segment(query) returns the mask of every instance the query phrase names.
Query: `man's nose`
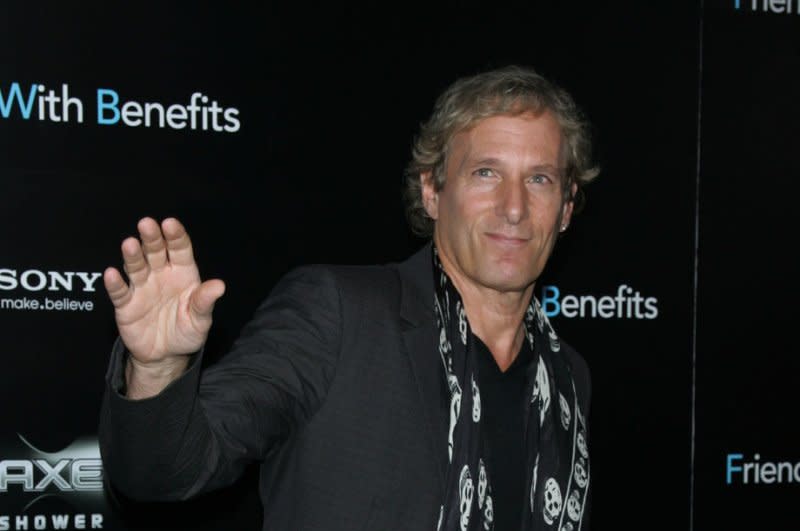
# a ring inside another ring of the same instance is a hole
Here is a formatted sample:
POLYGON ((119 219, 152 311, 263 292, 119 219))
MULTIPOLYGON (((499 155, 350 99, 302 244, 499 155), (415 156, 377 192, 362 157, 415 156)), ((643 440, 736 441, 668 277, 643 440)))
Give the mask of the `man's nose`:
POLYGON ((527 194, 529 194, 524 182, 515 180, 506 180, 498 188, 497 215, 503 218, 510 224, 517 224, 526 219, 529 214, 527 194))

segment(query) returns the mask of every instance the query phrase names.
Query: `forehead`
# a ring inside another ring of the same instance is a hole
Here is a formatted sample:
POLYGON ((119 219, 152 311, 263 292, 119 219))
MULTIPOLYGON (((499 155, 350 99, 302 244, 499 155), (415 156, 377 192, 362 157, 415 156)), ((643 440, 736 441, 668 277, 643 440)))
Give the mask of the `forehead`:
POLYGON ((459 132, 452 137, 449 153, 455 158, 468 159, 490 157, 517 157, 527 159, 537 159, 536 162, 558 165, 561 157, 561 127, 554 115, 548 111, 535 114, 528 112, 516 115, 496 115, 479 120, 470 127, 459 132))

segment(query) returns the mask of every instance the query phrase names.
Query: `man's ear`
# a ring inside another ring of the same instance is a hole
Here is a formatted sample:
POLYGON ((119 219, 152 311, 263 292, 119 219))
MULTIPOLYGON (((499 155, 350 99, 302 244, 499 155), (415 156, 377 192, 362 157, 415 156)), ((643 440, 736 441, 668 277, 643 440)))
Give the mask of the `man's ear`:
POLYGON ((560 232, 564 232, 570 224, 572 215, 574 210, 575 198, 577 191, 577 183, 572 183, 569 194, 562 207, 560 232))
POLYGON ((429 217, 434 220, 438 220, 438 193, 435 189, 433 176, 431 171, 420 173, 420 181, 422 188, 422 199, 423 205, 429 217))

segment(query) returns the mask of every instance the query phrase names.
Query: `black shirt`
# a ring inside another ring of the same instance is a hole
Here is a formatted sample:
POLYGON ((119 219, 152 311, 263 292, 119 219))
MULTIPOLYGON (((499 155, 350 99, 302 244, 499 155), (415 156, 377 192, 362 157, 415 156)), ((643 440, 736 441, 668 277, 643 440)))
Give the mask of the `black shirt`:
POLYGON ((500 370, 488 348, 479 338, 475 337, 478 357, 482 418, 489 448, 486 452, 493 493, 494 522, 496 531, 519 530, 525 495, 525 469, 526 455, 523 432, 524 396, 526 369, 534 357, 528 343, 524 341, 519 355, 504 373, 500 370))

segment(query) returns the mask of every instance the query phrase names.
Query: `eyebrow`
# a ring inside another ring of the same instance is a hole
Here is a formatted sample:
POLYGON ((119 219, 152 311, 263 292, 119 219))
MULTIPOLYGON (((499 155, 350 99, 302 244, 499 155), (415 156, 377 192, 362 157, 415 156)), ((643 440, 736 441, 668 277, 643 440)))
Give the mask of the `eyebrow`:
POLYGON ((501 161, 496 158, 489 157, 474 161, 466 161, 471 165, 500 165, 501 161))

